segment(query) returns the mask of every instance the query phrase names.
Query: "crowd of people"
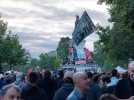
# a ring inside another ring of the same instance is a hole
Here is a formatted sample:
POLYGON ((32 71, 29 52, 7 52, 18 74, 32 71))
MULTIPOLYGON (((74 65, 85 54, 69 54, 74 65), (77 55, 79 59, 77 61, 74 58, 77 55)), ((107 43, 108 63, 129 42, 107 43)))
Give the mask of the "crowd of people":
POLYGON ((128 65, 128 71, 124 73, 120 73, 115 69, 109 72, 97 73, 93 73, 89 71, 88 72, 84 72, 64 71, 62 70, 58 72, 57 76, 49 70, 44 70, 41 72, 35 72, 33 71, 27 74, 17 73, 12 72, 10 73, 1 74, 0 77, 0 100, 134 100, 134 61, 131 61, 128 65))

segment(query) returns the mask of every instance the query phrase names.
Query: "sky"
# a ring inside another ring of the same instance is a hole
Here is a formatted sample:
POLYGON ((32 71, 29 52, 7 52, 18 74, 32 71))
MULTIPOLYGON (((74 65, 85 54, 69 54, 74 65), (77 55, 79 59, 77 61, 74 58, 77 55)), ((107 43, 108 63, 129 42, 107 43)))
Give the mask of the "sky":
MULTIPOLYGON (((59 41, 61 37, 72 37, 72 33, 74 29, 75 17, 77 15, 81 16, 84 10, 86 10, 91 18, 95 25, 98 23, 103 26, 107 26, 109 24, 107 20, 109 17, 108 11, 107 10, 107 6, 103 4, 104 5, 97 5, 97 0, 0 0, 0 13, 4 21, 8 22, 8 29, 13 31, 13 33, 17 34, 21 43, 26 50, 33 56, 31 57, 36 57, 42 53, 49 52, 55 50, 56 50, 59 41)), ((97 39, 98 41, 98 36, 94 33, 93 33, 86 38, 86 42, 85 46, 90 50, 93 51, 93 41, 94 43, 97 39)))

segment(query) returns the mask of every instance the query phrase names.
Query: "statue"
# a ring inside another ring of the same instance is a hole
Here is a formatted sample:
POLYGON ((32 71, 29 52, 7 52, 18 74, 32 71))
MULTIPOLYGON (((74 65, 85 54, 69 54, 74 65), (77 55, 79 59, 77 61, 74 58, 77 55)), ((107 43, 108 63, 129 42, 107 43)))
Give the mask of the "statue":
POLYGON ((73 34, 72 32, 73 44, 78 46, 80 42, 90 34, 93 32, 94 32, 95 28, 95 27, 92 21, 88 15, 86 11, 85 10, 81 18, 79 20, 79 16, 76 16, 75 28, 73 34))
POLYGON ((74 32, 72 34, 72 41, 69 43, 71 44, 69 52, 70 52, 69 55, 70 53, 69 57, 69 60, 72 62, 83 60, 83 62, 86 58, 84 47, 85 45, 85 41, 84 39, 90 34, 94 32, 95 28, 95 26, 92 21, 88 15, 86 11, 85 10, 83 14, 80 19, 78 15, 76 15, 76 18, 74 32))

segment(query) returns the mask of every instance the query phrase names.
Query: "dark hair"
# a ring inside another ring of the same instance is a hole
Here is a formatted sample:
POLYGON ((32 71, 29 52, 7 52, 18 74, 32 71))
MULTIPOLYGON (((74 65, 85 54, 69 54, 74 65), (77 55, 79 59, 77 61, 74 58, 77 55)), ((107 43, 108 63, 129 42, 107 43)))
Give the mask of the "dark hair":
POLYGON ((129 74, 128 76, 128 72, 122 74, 122 78, 128 78, 129 74))
POLYGON ((112 94, 104 94, 98 99, 101 100, 118 100, 118 98, 112 94))
POLYGON ((63 78, 64 74, 64 70, 60 70, 59 73, 58 73, 60 78, 63 78))
POLYGON ((19 87, 13 84, 10 84, 5 86, 1 89, 0 93, 1 97, 2 95, 3 97, 10 88, 14 88, 17 92, 21 93, 21 91, 19 87))
POLYGON ((50 70, 45 70, 44 74, 44 78, 51 78, 51 74, 50 70))
POLYGON ((92 72, 88 71, 87 74, 88 78, 92 78, 93 76, 92 72))
POLYGON ((113 69, 112 72, 112 76, 117 76, 118 72, 116 69, 113 69))
POLYGON ((67 83, 73 84, 73 79, 69 77, 68 77, 64 79, 64 82, 67 83))
POLYGON ((110 83, 111 82, 110 77, 106 76, 103 76, 102 79, 103 82, 110 83))
POLYGON ((28 81, 31 83, 37 83, 38 79, 38 76, 36 72, 31 72, 28 76, 28 81))
POLYGON ((93 82, 97 83, 98 82, 99 82, 100 75, 98 74, 96 75, 94 75, 93 78, 93 82))

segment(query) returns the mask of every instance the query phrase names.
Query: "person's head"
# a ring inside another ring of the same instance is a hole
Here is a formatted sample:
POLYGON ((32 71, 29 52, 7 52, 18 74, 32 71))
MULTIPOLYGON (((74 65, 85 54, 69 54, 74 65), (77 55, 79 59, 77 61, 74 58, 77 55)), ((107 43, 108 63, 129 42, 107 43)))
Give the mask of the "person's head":
POLYGON ((113 74, 111 75, 117 77, 118 75, 118 71, 115 69, 113 69, 111 73, 113 74))
POLYGON ((88 71, 87 74, 89 79, 92 79, 93 75, 92 72, 88 71))
POLYGON ((74 72, 72 71, 66 71, 64 74, 64 81, 65 83, 69 83, 73 84, 73 78, 72 80, 74 72))
POLYGON ((51 74, 50 70, 45 70, 44 74, 44 78, 51 78, 51 74))
POLYGON ((121 74, 121 78, 126 78, 127 80, 128 76, 128 72, 123 73, 121 74))
POLYGON ((100 76, 101 75, 97 74, 93 76, 93 82, 98 84, 100 81, 100 76))
POLYGON ((87 74, 84 72, 76 72, 73 76, 73 80, 75 87, 79 89, 81 91, 85 91, 89 86, 89 82, 87 74))
POLYGON ((131 61, 128 65, 128 72, 131 80, 134 81, 134 61, 131 61))
POLYGON ((107 84, 111 82, 110 77, 107 76, 103 76, 102 79, 103 82, 107 84))
POLYGON ((111 82, 110 77, 106 76, 107 75, 102 75, 100 78, 99 86, 102 87, 108 86, 106 85, 111 82))
POLYGON ((58 74, 59 74, 59 78, 63 78, 64 74, 64 70, 60 70, 58 74))
POLYGON ((5 86, 1 89, 1 100, 20 100, 21 98, 21 94, 20 96, 21 92, 20 89, 16 86, 12 84, 5 86))
POLYGON ((28 82, 32 84, 36 84, 38 81, 38 76, 36 72, 31 72, 30 74, 29 72, 28 78, 28 82))
POLYGON ((88 77, 89 83, 93 83, 92 82, 93 75, 92 72, 89 71, 87 72, 86 73, 88 77))
POLYGON ((119 100, 117 97, 111 94, 104 94, 98 99, 101 100, 119 100))
POLYGON ((38 79, 39 81, 43 79, 43 77, 41 73, 39 72, 37 72, 38 79))
POLYGON ((73 76, 74 72, 72 71, 66 71, 64 74, 64 78, 63 76, 64 79, 70 77, 68 78, 73 78, 73 76))

